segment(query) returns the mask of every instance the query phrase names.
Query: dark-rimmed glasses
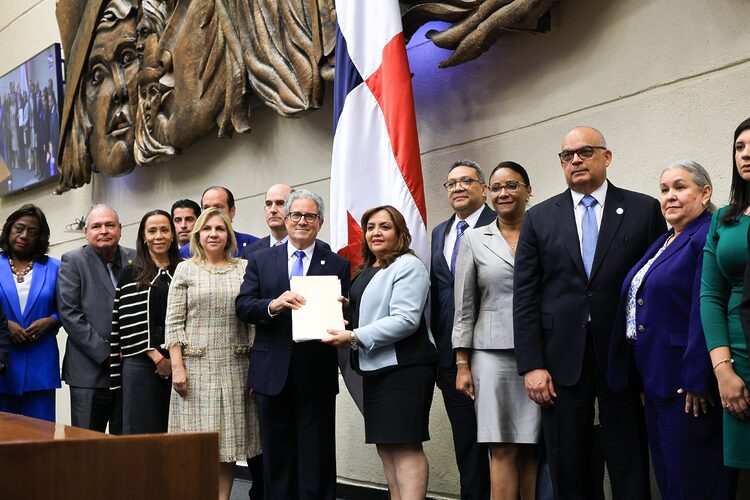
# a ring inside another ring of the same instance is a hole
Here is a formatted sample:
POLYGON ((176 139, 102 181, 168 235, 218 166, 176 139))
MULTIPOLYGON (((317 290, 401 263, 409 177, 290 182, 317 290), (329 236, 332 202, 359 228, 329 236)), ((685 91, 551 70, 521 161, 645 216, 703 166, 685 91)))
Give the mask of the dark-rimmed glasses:
POLYGON ((455 190, 459 184, 463 189, 470 189, 472 184, 472 183, 476 183, 483 184, 483 182, 477 179, 469 178, 467 177, 462 179, 456 180, 450 180, 444 183, 443 186, 446 190, 450 192, 455 190))
POLYGON ((304 218, 305 222, 309 224, 313 223, 320 217, 318 213, 314 213, 290 212, 287 217, 293 222, 297 223, 304 218))
POLYGON ((564 163, 569 163, 573 161, 575 155, 577 154, 580 159, 584 160, 592 158, 596 149, 606 150, 607 148, 603 146, 586 146, 573 150, 564 150, 558 154, 560 160, 564 163))
POLYGON ((491 184, 488 188, 491 193, 496 194, 500 192, 504 189, 508 192, 514 192, 518 190, 520 186, 527 187, 527 184, 519 181, 508 181, 503 184, 497 183, 491 184))

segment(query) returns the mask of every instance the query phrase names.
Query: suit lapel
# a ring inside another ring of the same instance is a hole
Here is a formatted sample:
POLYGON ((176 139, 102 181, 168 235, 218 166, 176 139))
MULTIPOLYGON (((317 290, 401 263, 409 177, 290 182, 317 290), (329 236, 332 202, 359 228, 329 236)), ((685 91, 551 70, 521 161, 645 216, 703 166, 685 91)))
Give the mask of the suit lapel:
MULTIPOLYGON (((652 264, 643 279, 644 282, 653 269, 665 262, 673 255, 690 242, 694 233, 705 221, 705 219, 711 217, 709 212, 705 212, 688 224, 681 234, 670 244, 652 264)), ((671 228, 667 233, 658 239, 659 243, 656 247, 657 251, 674 232, 671 228)))
POLYGON ((452 224, 455 218, 455 214, 442 224, 441 225, 436 233, 437 242, 435 242, 438 253, 437 264, 438 268, 436 272, 447 276, 451 276, 450 269, 443 254, 445 245, 445 239, 448 229, 452 224))
POLYGON ((272 248, 273 258, 274 258, 273 263, 275 274, 279 281, 279 290, 290 290, 290 285, 287 248, 288 243, 272 248))
POLYGON ((10 304, 13 314, 18 320, 20 323, 22 316, 17 291, 15 284, 15 278, 12 274, 7 256, 4 254, 0 254, 0 287, 6 298, 8 304, 10 304))
POLYGON ((563 240, 564 244, 583 279, 587 280, 581 254, 580 243, 575 218, 572 197, 569 189, 559 196, 555 204, 557 208, 554 215, 558 229, 563 240))
POLYGON ((590 279, 593 279, 599 267, 603 261, 615 235, 617 232, 626 213, 627 208, 621 191, 613 185, 609 183, 605 200, 601 225, 598 235, 596 249, 591 271, 590 279))
POLYGON ((108 294, 114 299, 115 289, 110 277, 107 269, 101 258, 99 256, 90 246, 85 246, 85 252, 89 255, 89 260, 88 264, 91 266, 93 274, 97 277, 108 294))
POLYGON ((325 257, 325 253, 320 244, 316 240, 316 244, 314 248, 307 274, 311 276, 316 275, 323 275, 327 263, 325 257))
POLYGON ((46 280, 47 274, 47 263, 43 264, 39 262, 35 262, 32 274, 30 288, 23 314, 25 320, 27 315, 29 314, 33 307, 46 280))
POLYGON ((499 258, 511 265, 512 268, 514 265, 514 258, 508 245, 501 233, 496 224, 490 224, 487 231, 484 231, 482 235, 482 242, 484 246, 499 258))

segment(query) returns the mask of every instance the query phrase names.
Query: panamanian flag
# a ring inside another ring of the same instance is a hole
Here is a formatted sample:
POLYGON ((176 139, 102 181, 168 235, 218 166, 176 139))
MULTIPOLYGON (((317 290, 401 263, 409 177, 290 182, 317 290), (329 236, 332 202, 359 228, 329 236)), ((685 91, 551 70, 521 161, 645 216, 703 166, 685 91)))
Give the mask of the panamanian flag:
POLYGON ((357 265, 361 260, 360 253, 362 234, 359 222, 365 210, 380 205, 392 204, 404 215, 412 237, 412 250, 429 267, 429 245, 426 227, 426 209, 419 146, 410 74, 398 0, 336 0, 337 30, 334 90, 334 135, 331 180, 331 241, 333 249, 357 265))

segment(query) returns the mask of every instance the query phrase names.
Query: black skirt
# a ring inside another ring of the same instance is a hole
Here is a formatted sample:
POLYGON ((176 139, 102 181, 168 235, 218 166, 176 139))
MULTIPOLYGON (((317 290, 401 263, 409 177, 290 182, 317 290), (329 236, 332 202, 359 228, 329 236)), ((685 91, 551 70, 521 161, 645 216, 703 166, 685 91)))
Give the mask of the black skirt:
POLYGON ((363 377, 365 435, 366 443, 389 444, 419 443, 430 440, 428 427, 435 380, 435 365, 411 365, 391 369, 363 377))

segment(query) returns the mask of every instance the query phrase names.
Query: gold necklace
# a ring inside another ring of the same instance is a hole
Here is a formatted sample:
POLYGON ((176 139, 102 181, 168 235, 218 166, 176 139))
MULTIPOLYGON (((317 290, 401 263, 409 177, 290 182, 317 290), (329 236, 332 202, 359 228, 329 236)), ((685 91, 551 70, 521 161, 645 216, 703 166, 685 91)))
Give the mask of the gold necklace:
POLYGON ((32 259, 25 268, 19 271, 16 267, 14 261, 11 259, 9 259, 10 268, 18 283, 23 283, 26 275, 32 270, 34 263, 32 259))

